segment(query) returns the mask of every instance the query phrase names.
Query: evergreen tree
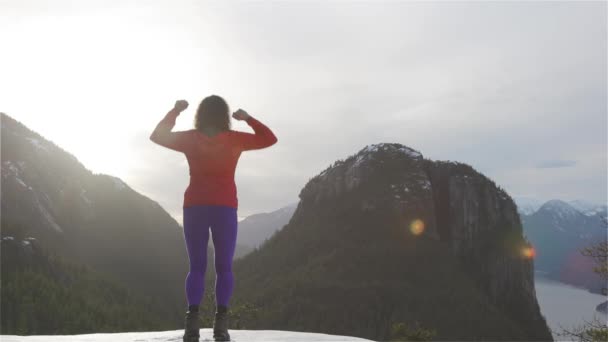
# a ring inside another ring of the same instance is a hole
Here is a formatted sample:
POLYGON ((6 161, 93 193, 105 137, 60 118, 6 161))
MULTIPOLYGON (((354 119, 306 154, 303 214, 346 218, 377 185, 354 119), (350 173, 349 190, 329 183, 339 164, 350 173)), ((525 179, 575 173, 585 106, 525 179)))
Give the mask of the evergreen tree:
MULTIPOLYGON (((572 329, 562 328, 562 332, 557 335, 567 337, 575 338, 579 341, 584 342, 593 342, 608 341, 608 327, 605 322, 602 322, 596 318, 591 321, 585 321, 584 324, 572 329)), ((585 256, 593 258, 597 265, 592 269, 604 279, 608 279, 608 241, 603 241, 585 248, 580 252, 585 256)), ((604 295, 608 294, 608 289, 605 287, 601 290, 604 295)))

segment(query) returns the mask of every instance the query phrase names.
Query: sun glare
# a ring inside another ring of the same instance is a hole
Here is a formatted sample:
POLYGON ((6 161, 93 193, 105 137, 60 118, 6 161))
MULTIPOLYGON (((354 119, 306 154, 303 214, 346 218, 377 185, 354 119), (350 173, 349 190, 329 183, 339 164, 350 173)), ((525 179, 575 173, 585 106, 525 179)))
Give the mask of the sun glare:
MULTIPOLYGON (((138 15, 124 11, 122 16, 104 12, 88 12, 78 16, 32 16, 12 24, 13 35, 6 37, 6 49, 15 52, 4 57, 12 68, 3 68, 3 78, 10 88, 0 86, 0 90, 9 100, 3 110, 18 117, 22 122, 73 154, 88 168, 97 173, 106 173, 121 177, 128 177, 129 163, 136 162, 139 145, 130 146, 137 137, 147 143, 147 132, 151 131, 177 98, 196 98, 209 79, 199 76, 206 57, 193 46, 188 35, 184 34, 179 26, 140 20, 138 15)), ((176 130, 186 129, 190 118, 179 120, 176 130)))
POLYGON ((536 257, 536 251, 532 246, 523 248, 522 253, 523 256, 528 259, 532 259, 536 257))
POLYGON ((422 234, 424 232, 425 226, 424 222, 420 219, 414 219, 410 224, 410 231, 412 234, 417 236, 422 234))

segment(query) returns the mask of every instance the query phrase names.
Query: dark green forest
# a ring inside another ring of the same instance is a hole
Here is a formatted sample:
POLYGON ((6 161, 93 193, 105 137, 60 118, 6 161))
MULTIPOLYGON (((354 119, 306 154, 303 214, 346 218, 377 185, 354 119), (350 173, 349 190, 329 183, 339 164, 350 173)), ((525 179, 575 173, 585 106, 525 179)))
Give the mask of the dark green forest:
MULTIPOLYGON (((36 334, 70 334, 102 332, 164 330, 175 329, 170 320, 170 314, 163 313, 162 305, 153 299, 129 290, 108 277, 85 266, 70 262, 45 250, 36 240, 24 240, 25 236, 13 236, 13 239, 4 239, 1 244, 2 269, 1 274, 1 334, 31 335, 36 334)), ((15 231, 6 226, 8 231, 15 231)))

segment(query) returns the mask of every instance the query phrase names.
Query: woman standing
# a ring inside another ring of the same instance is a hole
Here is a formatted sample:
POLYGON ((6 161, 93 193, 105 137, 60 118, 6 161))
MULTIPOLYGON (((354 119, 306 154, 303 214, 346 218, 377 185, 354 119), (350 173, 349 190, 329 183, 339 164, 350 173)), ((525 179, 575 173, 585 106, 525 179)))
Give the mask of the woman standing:
POLYGON ((204 280, 207 262, 207 247, 210 228, 215 252, 216 284, 216 310, 214 322, 214 341, 229 341, 227 314, 229 301, 234 287, 234 278, 232 272, 232 261, 235 249, 237 233, 237 210, 238 206, 237 193, 234 176, 237 163, 242 151, 266 148, 276 143, 277 139, 271 130, 246 112, 240 109, 232 114, 233 119, 244 121, 254 130, 255 134, 231 130, 230 114, 228 105, 224 99, 214 94, 203 99, 198 108, 194 123, 195 128, 191 130, 172 132, 177 116, 189 106, 185 100, 177 100, 175 105, 157 125, 150 138, 155 143, 185 154, 189 165, 190 183, 184 194, 183 211, 184 236, 189 257, 190 269, 185 281, 185 288, 188 305, 185 322, 184 341, 199 341, 199 307, 204 291, 204 280))

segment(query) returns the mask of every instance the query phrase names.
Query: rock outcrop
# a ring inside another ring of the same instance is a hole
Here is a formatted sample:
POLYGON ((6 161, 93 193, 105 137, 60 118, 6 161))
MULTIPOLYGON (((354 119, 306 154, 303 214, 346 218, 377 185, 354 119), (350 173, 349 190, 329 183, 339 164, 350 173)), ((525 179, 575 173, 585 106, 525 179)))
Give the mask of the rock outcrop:
POLYGON ((449 244, 451 252, 462 261, 463 265, 488 295, 493 304, 503 310, 514 320, 528 327, 532 338, 540 338, 549 335, 545 320, 541 315, 535 292, 533 258, 527 257, 524 252, 528 245, 523 238, 523 231, 516 205, 510 196, 490 179, 474 170, 471 166, 460 163, 425 160, 425 169, 431 181, 435 208, 435 214, 441 239, 449 244))
POLYGON ((459 263, 491 303, 519 326, 530 340, 551 340, 552 336, 542 315, 535 294, 533 271, 533 258, 523 252, 530 246, 522 234, 522 227, 515 203, 508 194, 491 180, 466 164, 449 161, 434 161, 423 158, 420 152, 399 144, 382 143, 369 146, 344 160, 339 160, 308 182, 300 193, 300 202, 289 225, 310 225, 310 215, 314 215, 318 221, 351 215, 355 212, 377 213, 382 212, 392 217, 388 228, 380 225, 368 229, 385 230, 394 237, 407 231, 441 243, 459 263))

